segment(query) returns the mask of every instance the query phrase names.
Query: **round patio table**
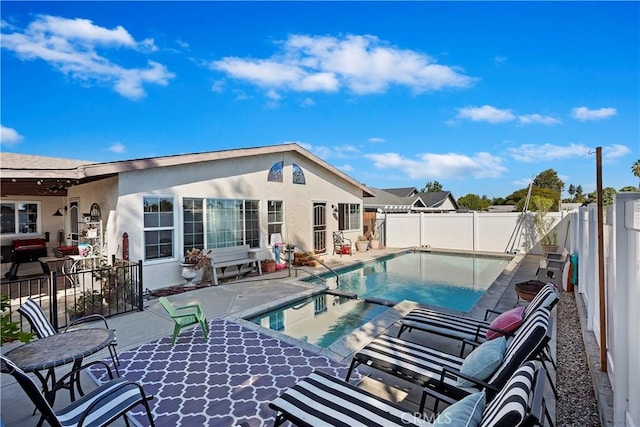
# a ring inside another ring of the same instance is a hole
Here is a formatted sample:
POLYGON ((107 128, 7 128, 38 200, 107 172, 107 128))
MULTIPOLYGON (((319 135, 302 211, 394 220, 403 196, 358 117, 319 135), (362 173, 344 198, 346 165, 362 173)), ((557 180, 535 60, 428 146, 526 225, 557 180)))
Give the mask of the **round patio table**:
POLYGON ((61 388, 70 388, 71 401, 75 400, 74 384, 82 396, 83 393, 79 383, 80 377, 79 372, 72 374, 69 383, 60 382, 56 381, 55 368, 73 362, 73 369, 79 368, 84 358, 99 351, 109 345, 114 336, 114 331, 102 328, 85 328, 74 330, 35 340, 7 352, 5 356, 25 372, 32 372, 38 377, 42 384, 45 396, 51 405, 55 402, 55 392, 61 388), (47 383, 51 377, 51 388, 47 383), (46 370, 45 376, 41 373, 46 370))

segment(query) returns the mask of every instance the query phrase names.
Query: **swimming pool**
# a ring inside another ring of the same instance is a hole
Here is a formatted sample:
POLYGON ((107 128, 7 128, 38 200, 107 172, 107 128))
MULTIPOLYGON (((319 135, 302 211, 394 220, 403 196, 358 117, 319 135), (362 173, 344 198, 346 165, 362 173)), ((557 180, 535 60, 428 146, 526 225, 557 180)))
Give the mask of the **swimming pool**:
POLYGON ((341 338, 370 321, 388 309, 384 306, 350 298, 322 293, 247 319, 266 328, 277 331, 325 349, 341 338))
POLYGON ((511 257, 497 257, 443 254, 417 251, 393 255, 370 262, 339 270, 338 286, 335 275, 328 275, 308 281, 327 285, 332 293, 352 294, 352 298, 324 293, 315 295, 244 319, 322 348, 328 347, 374 319, 389 308, 379 304, 380 300, 393 304, 405 300, 464 311, 468 311, 507 266, 511 257), (366 299, 379 301, 377 303, 367 302, 366 299))
POLYGON ((383 258, 371 263, 363 264, 338 271, 339 277, 336 285, 336 275, 326 275, 308 281, 315 283, 324 283, 331 289, 357 294, 358 299, 371 299, 389 301, 394 304, 406 299, 418 303, 464 311, 471 309, 485 291, 507 266, 510 260, 504 257, 449 254, 415 251, 383 258))

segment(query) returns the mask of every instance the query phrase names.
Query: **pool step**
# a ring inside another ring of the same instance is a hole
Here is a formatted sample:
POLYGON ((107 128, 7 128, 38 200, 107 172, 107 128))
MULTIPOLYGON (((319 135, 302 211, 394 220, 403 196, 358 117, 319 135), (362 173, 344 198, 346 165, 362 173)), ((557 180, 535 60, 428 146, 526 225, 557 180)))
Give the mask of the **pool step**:
POLYGON ((372 303, 389 307, 392 307, 396 305, 396 302, 384 299, 376 298, 370 297, 372 298, 365 298, 364 301, 372 303))
POLYGON ((357 294, 349 292, 328 289, 328 290, 323 291, 327 294, 344 297, 351 299, 357 299, 357 294))

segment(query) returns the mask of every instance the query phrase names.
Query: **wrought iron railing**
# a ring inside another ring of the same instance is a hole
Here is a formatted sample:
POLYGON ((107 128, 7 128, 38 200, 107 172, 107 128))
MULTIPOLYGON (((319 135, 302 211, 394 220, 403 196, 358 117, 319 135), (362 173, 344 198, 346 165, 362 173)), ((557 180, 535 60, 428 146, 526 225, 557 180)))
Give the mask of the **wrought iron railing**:
POLYGON ((53 271, 48 275, 34 276, 7 281, 0 283, 0 293, 9 296, 11 320, 20 323, 23 331, 30 331, 29 326, 25 319, 17 313, 17 308, 29 297, 35 300, 49 316, 52 323, 56 329, 63 329, 75 318, 91 314, 100 314, 106 317, 133 311, 142 311, 144 298, 142 274, 142 262, 116 260, 110 265, 105 265, 79 271, 53 271))

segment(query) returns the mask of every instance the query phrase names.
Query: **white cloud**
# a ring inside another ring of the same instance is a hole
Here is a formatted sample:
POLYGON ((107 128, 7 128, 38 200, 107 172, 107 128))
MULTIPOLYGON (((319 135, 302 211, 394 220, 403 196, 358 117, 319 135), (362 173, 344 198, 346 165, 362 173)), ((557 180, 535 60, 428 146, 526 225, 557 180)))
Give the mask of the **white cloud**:
POLYGON ((234 95, 234 100, 239 101, 243 101, 251 98, 243 91, 239 90, 234 90, 233 92, 235 96, 234 95))
POLYGON ((506 62, 508 58, 504 56, 498 55, 499 56, 495 56, 494 59, 495 64, 500 65, 505 62, 506 62))
POLYGON ((146 61, 146 67, 126 67, 119 65, 98 53, 98 49, 120 49, 125 48, 144 53, 152 52, 157 50, 153 40, 149 38, 137 43, 122 25, 112 29, 97 26, 87 19, 69 19, 41 14, 21 32, 2 33, 2 47, 15 52, 18 57, 24 60, 43 60, 50 64, 53 68, 74 79, 87 83, 109 83, 118 94, 130 99, 137 99, 146 95, 142 85, 155 84, 166 86, 175 75, 167 70, 165 66, 153 61, 146 61))
MULTIPOLYGON (((537 114, 516 115, 511 109, 501 109, 488 105, 484 105, 480 107, 471 106, 458 109, 457 119, 466 119, 477 122, 487 122, 493 124, 517 121, 521 124, 525 125, 530 124, 539 124, 550 125, 562 123, 554 117, 537 114)), ((455 120, 448 120, 444 123, 450 126, 454 126, 459 123, 455 120)))
POLYGON ((489 105, 485 105, 481 107, 466 107, 458 109, 458 118, 467 119, 478 122, 482 121, 492 123, 492 124, 512 121, 516 119, 516 117, 512 110, 504 109, 498 109, 489 105))
POLYGON ((631 150, 627 147, 623 145, 619 144, 614 144, 608 147, 603 147, 603 159, 607 160, 611 160, 619 158, 631 153, 631 150))
POLYGON ((3 146, 7 146, 11 147, 14 146, 23 140, 23 136, 18 133, 15 129, 7 127, 0 125, 0 142, 3 146))
POLYGON ((550 125, 562 123, 560 120, 553 117, 547 116, 543 116, 539 114, 531 114, 529 115, 522 115, 518 116, 520 123, 525 124, 543 124, 550 125))
POLYGON ((369 142, 374 143, 383 143, 387 141, 383 138, 377 137, 372 137, 368 139, 369 142))
POLYGON ((300 106, 305 107, 311 107, 316 105, 315 101, 312 99, 307 97, 301 101, 300 106))
POLYGON ((345 164, 341 166, 336 167, 339 169, 347 173, 352 172, 356 169, 351 165, 349 164, 345 164))
POLYGON ((217 93, 222 93, 224 90, 225 83, 223 80, 219 80, 214 82, 213 82, 211 86, 211 91, 217 93))
POLYGON ((411 179, 423 179, 444 178, 459 179, 471 177, 476 178, 489 178, 501 176, 507 169, 502 165, 503 159, 484 152, 477 153, 472 156, 455 153, 439 154, 427 153, 418 156, 418 161, 403 157, 397 153, 390 152, 377 154, 367 154, 363 156, 374 162, 375 167, 382 169, 395 169, 399 172, 407 174, 411 179))
POLYGON ((266 95, 267 97, 268 98, 274 101, 278 101, 283 98, 282 97, 276 90, 270 89, 272 90, 267 91, 266 95))
POLYGON ((592 110, 586 107, 578 107, 571 110, 571 117, 577 120, 582 121, 590 121, 607 119, 617 114, 617 110, 614 108, 603 108, 592 110))
POLYGON ((566 146, 550 144, 523 144, 518 147, 511 147, 507 149, 509 155, 516 160, 528 163, 533 162, 555 160, 576 157, 585 157, 591 155, 588 153, 594 149, 581 144, 572 143, 566 146))
POLYGON ((475 79, 467 76, 456 67, 437 64, 433 59, 422 53, 397 48, 371 35, 349 35, 342 38, 324 36, 291 35, 287 40, 279 43, 281 50, 269 58, 263 59, 228 57, 212 62, 211 67, 222 72, 235 79, 244 80, 263 88, 304 92, 337 92, 343 88, 357 95, 385 92, 392 85, 406 86, 416 93, 453 87, 469 87, 475 79))
POLYGON ((124 153, 125 151, 125 147, 122 143, 118 142, 116 142, 108 147, 108 150, 115 153, 124 153))
POLYGON ((296 143, 317 156, 326 161, 330 158, 332 153, 332 149, 326 146, 315 146, 311 144, 297 141, 288 141, 287 143, 296 143))

